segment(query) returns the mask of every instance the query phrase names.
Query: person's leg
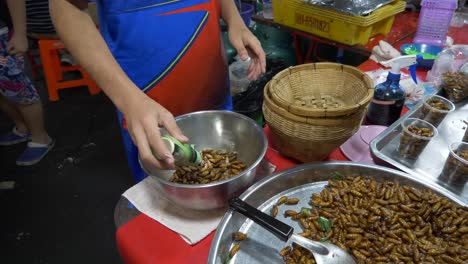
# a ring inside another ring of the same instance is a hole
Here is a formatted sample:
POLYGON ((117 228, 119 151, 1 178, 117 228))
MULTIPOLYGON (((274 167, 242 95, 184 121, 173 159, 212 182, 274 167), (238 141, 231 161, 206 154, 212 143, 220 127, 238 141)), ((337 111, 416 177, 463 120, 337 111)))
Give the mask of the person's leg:
POLYGON ((12 61, 12 65, 8 72, 7 71, 3 77, 4 81, 2 84, 4 99, 10 101, 3 104, 11 117, 15 122, 18 120, 23 120, 27 129, 31 134, 31 138, 32 142, 40 144, 48 144, 50 139, 45 130, 44 124, 43 111, 39 95, 33 84, 24 71, 24 57, 16 57, 10 56, 8 59, 12 61))
POLYGON ((3 96, 2 96, 0 92, 0 110, 6 113, 9 118, 12 119, 15 124, 12 130, 7 132, 0 135, 0 146, 8 146, 28 141, 30 136, 28 129, 21 114, 16 107, 3 96))
POLYGON ((44 158, 49 151, 53 148, 55 141, 49 137, 45 129, 44 122, 42 105, 39 99, 33 101, 30 103, 21 103, 17 104, 18 109, 22 116, 24 120, 27 127, 31 134, 31 141, 29 141, 25 150, 16 160, 16 164, 22 166, 27 166, 36 164, 44 158))
POLYGON ((50 138, 47 133, 44 124, 43 110, 40 100, 31 104, 23 105, 19 104, 18 109, 21 114, 28 129, 31 134, 31 142, 42 144, 50 144, 50 138))
POLYGON ((12 119, 16 126, 10 132, 0 135, 0 146, 6 146, 28 141, 28 130, 21 115, 12 102, 16 102, 14 99, 20 90, 18 85, 10 80, 9 75, 19 73, 16 71, 16 57, 10 57, 6 49, 7 45, 11 35, 3 30, 3 34, 0 34, 0 109, 7 114, 8 117, 12 119))
POLYGON ((8 101, 5 97, 0 94, 0 110, 2 111, 15 123, 16 131, 22 134, 26 134, 29 132, 24 120, 19 111, 15 106, 15 105, 8 101))
POLYGON ((27 147, 25 150, 16 160, 16 165, 25 166, 33 165, 39 162, 54 146, 54 141, 50 138, 45 129, 43 111, 39 96, 34 86, 24 73, 23 73, 12 78, 15 82, 23 84, 17 97, 16 106, 22 117, 27 127, 31 134, 31 141, 27 143, 27 147))
MULTIPOLYGON (((17 165, 33 165, 39 162, 50 150, 54 146, 54 141, 50 138, 45 130, 44 124, 43 113, 39 95, 33 84, 25 73, 24 60, 24 56, 20 55, 13 56, 9 54, 5 49, 10 39, 11 34, 4 32, 0 37, 0 67, 1 71, 0 86, 0 94, 15 107, 8 107, 8 103, 1 103, 4 110, 16 121, 22 119, 26 127, 32 135, 32 140, 28 142, 26 150, 16 159, 17 165)), ((15 128, 11 134, 19 136, 15 128)), ((28 139, 28 135, 23 135, 24 142, 28 139)))
MULTIPOLYGON (((43 111, 39 95, 32 82, 26 75, 24 71, 24 57, 19 57, 9 56, 7 60, 11 61, 9 69, 3 71, 4 73, 0 82, 0 92, 4 97, 12 105, 14 110, 7 106, 8 103, 3 104, 5 109, 17 120, 22 118, 27 129, 31 134, 31 140, 28 144, 24 152, 17 158, 16 163, 23 166, 36 164, 48 153, 55 143, 48 135, 45 129, 44 124, 43 111), (16 116, 19 112, 20 117, 16 116)), ((14 128, 11 134, 18 135, 14 128)), ((23 135, 23 139, 25 138, 28 139, 28 135, 23 135)))

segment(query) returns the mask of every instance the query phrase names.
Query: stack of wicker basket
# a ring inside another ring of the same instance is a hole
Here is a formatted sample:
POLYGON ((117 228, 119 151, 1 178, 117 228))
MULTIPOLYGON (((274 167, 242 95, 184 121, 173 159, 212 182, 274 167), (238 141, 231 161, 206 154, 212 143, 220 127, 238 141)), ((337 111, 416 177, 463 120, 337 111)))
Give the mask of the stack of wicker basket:
POLYGON ((294 158, 303 162, 317 161, 325 159, 331 152, 342 144, 358 130, 365 115, 367 107, 373 95, 373 82, 367 75, 355 67, 332 63, 313 63, 288 68, 277 74, 265 87, 263 108, 264 116, 270 128, 275 146, 283 155, 294 158))

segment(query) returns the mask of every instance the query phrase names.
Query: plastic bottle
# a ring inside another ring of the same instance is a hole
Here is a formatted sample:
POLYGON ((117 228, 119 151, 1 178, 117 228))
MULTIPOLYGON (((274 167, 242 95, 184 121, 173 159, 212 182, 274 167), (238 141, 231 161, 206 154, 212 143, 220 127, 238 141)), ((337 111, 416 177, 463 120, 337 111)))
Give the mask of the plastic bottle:
POLYGON ((446 40, 446 36, 454 11, 458 5, 457 0, 423 0, 421 4, 421 8, 416 36, 413 41, 416 43, 420 43, 440 46, 444 46, 446 40))
MULTIPOLYGON (((170 151, 174 158, 176 166, 199 165, 202 161, 200 151, 196 151, 192 145, 182 143, 174 137, 166 135, 161 138, 169 151, 170 151)), ((159 159, 157 155, 154 153, 157 159, 159 159)))
POLYGON ((406 96, 405 90, 403 88, 400 84, 401 68, 409 67, 412 78, 417 84, 416 73, 416 69, 417 59, 422 59, 421 55, 405 55, 407 56, 402 56, 380 63, 383 65, 391 68, 387 76, 387 80, 383 83, 376 85, 373 98, 369 106, 367 117, 370 122, 376 125, 388 126, 395 122, 400 117, 402 108, 403 108, 406 96))

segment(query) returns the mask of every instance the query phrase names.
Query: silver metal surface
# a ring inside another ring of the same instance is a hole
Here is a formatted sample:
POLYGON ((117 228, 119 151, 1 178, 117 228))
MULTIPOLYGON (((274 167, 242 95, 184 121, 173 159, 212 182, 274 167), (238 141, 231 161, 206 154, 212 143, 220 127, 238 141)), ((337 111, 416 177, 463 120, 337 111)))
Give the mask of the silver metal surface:
MULTIPOLYGON (((173 183, 168 181, 174 172, 173 170, 163 170, 144 168, 149 175, 156 178, 159 184, 159 190, 154 190, 163 192, 168 199, 183 207, 199 210, 207 210, 225 207, 228 199, 232 197, 237 196, 254 183, 255 177, 259 164, 262 160, 266 152, 267 146, 267 140, 262 128, 251 119, 245 116, 234 112, 226 111, 201 111, 180 116, 175 119, 177 124, 183 132, 190 140, 189 144, 194 144, 195 149, 200 150, 210 148, 238 152, 238 158, 248 166, 246 170, 236 176, 226 180, 207 184, 201 184, 193 185, 173 183)), ((163 128, 161 131, 162 135, 168 134, 163 128)))
MULTIPOLYGON (((240 198, 251 205, 266 213, 270 213, 271 208, 281 196, 295 197, 300 199, 299 204, 293 206, 284 205, 280 206, 277 218, 294 228, 296 234, 303 231, 297 222, 282 216, 285 210, 291 209, 296 211, 303 207, 311 207, 308 203, 312 193, 318 193, 326 186, 329 173, 337 171, 345 175, 361 175, 370 177, 379 181, 394 180, 398 181, 402 184, 421 188, 426 187, 441 195, 445 196, 458 204, 468 206, 468 203, 440 186, 411 176, 403 172, 375 165, 368 165, 351 162, 325 162, 302 165, 270 176, 258 182, 245 191, 240 198)), ((212 243, 207 264, 224 263, 233 244, 232 233, 239 231, 248 234, 248 239, 242 242, 239 250, 230 263, 244 263, 248 264, 263 263, 284 263, 278 252, 286 245, 282 241, 239 213, 230 210, 225 215, 218 227, 212 243)))
POLYGON ((301 0, 304 2, 310 4, 317 5, 329 8, 338 11, 346 13, 357 16, 363 16, 369 14, 374 11, 392 2, 394 0, 301 0))
POLYGON ((299 245, 308 250, 312 253, 317 264, 323 264, 321 263, 332 264, 355 264, 356 262, 351 255, 341 248, 333 244, 326 242, 320 242, 311 240, 295 234, 293 234, 290 239, 290 243, 294 242, 299 245))
POLYGON ((437 137, 433 138, 416 160, 410 160, 402 158, 398 152, 399 140, 400 142, 401 123, 408 118, 413 117, 418 117, 421 112, 422 102, 419 103, 393 124, 379 135, 371 142, 370 146, 373 156, 379 160, 389 164, 410 174, 414 177, 430 183, 440 185, 459 196, 459 198, 468 201, 468 184, 458 186, 438 180, 446 160, 449 154, 449 150, 448 146, 455 141, 461 141, 467 128, 468 114, 468 99, 456 104, 455 103, 456 111, 449 113, 438 127, 438 133, 437 137))

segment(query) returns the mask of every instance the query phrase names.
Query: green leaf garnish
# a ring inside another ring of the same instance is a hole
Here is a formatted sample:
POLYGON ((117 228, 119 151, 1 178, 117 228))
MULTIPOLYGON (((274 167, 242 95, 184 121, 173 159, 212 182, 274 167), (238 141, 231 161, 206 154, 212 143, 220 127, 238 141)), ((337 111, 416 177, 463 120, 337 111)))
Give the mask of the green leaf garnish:
POLYGON ((336 171, 332 173, 328 176, 332 179, 337 180, 342 180, 346 177, 344 175, 339 172, 336 172, 336 171))
POLYGON ((331 231, 332 227, 332 221, 324 217, 320 216, 318 220, 319 225, 324 232, 328 232, 331 231))
POLYGON ((326 237, 322 237, 320 240, 320 242, 324 242, 328 240, 328 238, 326 237))
POLYGON ((301 212, 308 216, 312 215, 311 214, 311 208, 309 208, 303 207, 302 209, 301 207, 301 212))

